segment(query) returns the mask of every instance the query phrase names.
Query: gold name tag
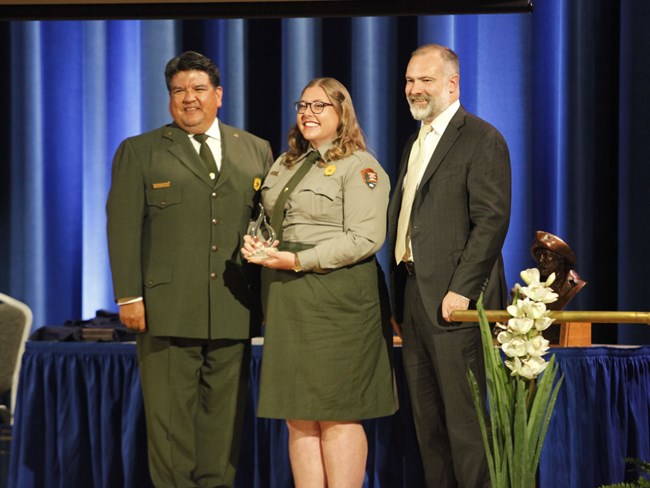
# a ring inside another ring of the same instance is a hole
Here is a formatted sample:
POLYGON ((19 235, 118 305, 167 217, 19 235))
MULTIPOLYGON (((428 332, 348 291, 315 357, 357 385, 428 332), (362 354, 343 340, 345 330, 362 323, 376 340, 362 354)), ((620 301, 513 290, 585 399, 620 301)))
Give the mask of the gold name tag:
POLYGON ((166 188, 171 187, 171 182, 169 181, 165 182, 155 183, 152 184, 152 188, 155 189, 166 188))

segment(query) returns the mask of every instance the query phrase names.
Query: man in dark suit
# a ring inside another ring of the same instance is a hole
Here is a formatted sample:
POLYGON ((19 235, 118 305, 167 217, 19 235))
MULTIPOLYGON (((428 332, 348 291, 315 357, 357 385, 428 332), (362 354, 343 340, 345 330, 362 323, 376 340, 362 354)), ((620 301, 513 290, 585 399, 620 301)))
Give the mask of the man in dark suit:
POLYGON ((411 399, 416 430, 428 486, 432 488, 476 488, 490 485, 483 443, 467 377, 468 368, 472 369, 483 389, 485 376, 480 334, 477 324, 451 322, 452 311, 472 308, 483 291, 486 308, 503 309, 507 294, 501 251, 509 223, 510 209, 510 166, 507 145, 499 132, 486 122, 465 111, 459 101, 459 67, 457 55, 451 49, 437 45, 424 45, 414 52, 407 67, 405 92, 413 117, 423 122, 421 131, 410 138, 404 150, 398 178, 389 208, 389 233, 392 260, 391 281, 395 319, 403 337, 403 362, 411 399))
POLYGON ((260 186, 273 160, 269 143, 248 133, 221 123, 217 118, 223 95, 218 69, 211 60, 196 52, 186 52, 168 62, 165 75, 170 97, 169 109, 174 123, 123 141, 113 160, 112 182, 107 204, 109 251, 116 299, 120 307, 120 320, 130 328, 142 332, 136 340, 147 423, 149 464, 153 483, 158 487, 228 487, 234 483, 248 376, 251 328, 255 326, 257 303, 240 252, 260 186))

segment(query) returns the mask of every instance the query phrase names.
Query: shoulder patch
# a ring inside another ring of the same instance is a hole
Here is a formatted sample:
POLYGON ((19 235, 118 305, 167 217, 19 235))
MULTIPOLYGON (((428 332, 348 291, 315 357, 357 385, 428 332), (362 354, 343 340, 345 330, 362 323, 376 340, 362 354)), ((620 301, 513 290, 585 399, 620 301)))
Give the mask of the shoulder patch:
POLYGON ((374 169, 370 168, 366 168, 361 170, 361 174, 363 182, 371 189, 373 189, 377 186, 378 182, 378 174, 374 169))

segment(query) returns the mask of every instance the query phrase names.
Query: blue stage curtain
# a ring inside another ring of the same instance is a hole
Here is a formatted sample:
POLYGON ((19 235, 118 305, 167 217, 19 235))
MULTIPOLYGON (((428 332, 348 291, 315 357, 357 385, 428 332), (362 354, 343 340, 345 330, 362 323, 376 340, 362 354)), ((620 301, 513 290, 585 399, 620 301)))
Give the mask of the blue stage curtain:
MULTIPOLYGON (((650 30, 641 27, 643 18, 650 18, 650 3, 639 0, 622 2, 620 16, 621 45, 618 126, 614 127, 619 135, 618 162, 618 184, 616 190, 620 196, 617 208, 618 226, 611 229, 618 235, 618 303, 621 310, 648 310, 649 306, 647 280, 650 270, 648 255, 650 248, 650 227, 648 223, 650 211, 650 193, 647 186, 650 181, 650 165, 647 160, 650 119, 650 102, 646 80, 650 79, 650 62, 647 57, 650 47, 650 30)), ((621 327, 620 336, 625 343, 649 343, 649 334, 638 326, 626 325, 621 327)))
POLYGON ((78 347, 71 349, 71 343, 41 343, 45 347, 36 355, 25 355, 20 376, 29 380, 20 383, 20 407, 16 413, 13 438, 26 440, 12 443, 10 458, 23 460, 20 471, 10 475, 10 486, 23 487, 110 487, 139 488, 150 486, 147 458, 146 431, 137 360, 133 347, 120 344, 96 344, 91 348, 78 347), (29 420, 22 423, 21 418, 29 420))
MULTIPOLYGON (((641 310, 648 308, 646 281, 650 268, 644 252, 650 247, 650 193, 645 189, 650 176, 645 151, 649 110, 644 81, 650 70, 650 35, 644 24, 649 6, 642 0, 552 0, 536 3, 532 14, 504 14, 414 17, 174 21, 57 21, 0 23, 0 37, 11 68, 0 83, 7 110, 0 114, 6 151, 0 166, 0 229, 4 238, 0 248, 0 289, 29 304, 34 311, 34 327, 92 316, 97 309, 114 309, 105 241, 104 201, 110 184, 110 161, 120 139, 169 122, 163 71, 166 61, 181 50, 194 49, 212 56, 222 68, 225 97, 221 118, 270 140, 276 156, 286 148, 286 133, 295 118, 292 106, 304 84, 314 76, 335 76, 350 89, 370 146, 391 177, 395 175, 403 144, 416 125, 410 117, 402 89, 405 68, 410 52, 422 42, 440 42, 456 49, 461 58, 461 102, 503 132, 511 149, 514 187, 512 223, 504 249, 509 285, 514 285, 521 269, 534 265, 528 251, 535 229, 548 230, 566 239, 579 257, 577 269, 590 284, 572 301, 571 308, 605 310, 641 310)), ((650 333, 640 326, 622 327, 619 338, 612 327, 595 327, 595 334, 608 342, 649 342, 650 333)))
MULTIPOLYGON (((61 486, 66 488, 107 487, 148 488, 145 423, 134 344, 70 343, 29 342, 24 357, 11 450, 9 486, 28 488, 61 486)), ((604 484, 634 480, 636 475, 626 472, 624 457, 650 460, 650 348, 596 348, 567 348, 554 350, 560 373, 564 378, 542 453, 539 470, 538 488, 594 488, 604 484)), ((369 448, 364 488, 413 488, 425 486, 424 478, 401 361, 401 348, 395 348, 394 355, 400 410, 392 416, 364 421, 369 448)), ((288 488, 293 486, 287 447, 287 430, 284 421, 255 418, 262 348, 254 345, 250 368, 251 377, 240 458, 235 486, 239 488, 288 488)))
POLYGON ((539 488, 576 487, 588 488, 627 481, 635 481, 639 473, 628 471, 623 460, 628 457, 644 460, 650 459, 650 348, 620 349, 596 347, 592 348, 572 348, 555 351, 560 373, 565 377, 559 394, 542 453, 539 471, 539 488))

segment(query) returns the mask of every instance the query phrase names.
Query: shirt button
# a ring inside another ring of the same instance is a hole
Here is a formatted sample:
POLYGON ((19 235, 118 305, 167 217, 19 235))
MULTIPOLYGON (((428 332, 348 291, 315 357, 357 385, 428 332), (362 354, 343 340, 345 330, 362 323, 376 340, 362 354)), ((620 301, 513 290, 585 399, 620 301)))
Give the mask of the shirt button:
POLYGON ((165 206, 167 205, 167 202, 164 200, 163 199, 160 203, 160 205, 164 207, 165 206))
POLYGON ((216 252, 218 249, 216 245, 212 245, 214 246, 211 246, 211 250, 212 252, 216 252))
POLYGON ((217 198, 218 194, 215 192, 214 192, 211 194, 212 198, 217 198))
POLYGON ((213 225, 215 225, 219 223, 219 220, 215 218, 213 219, 211 220, 213 221, 211 221, 213 225))
POLYGON ((217 278, 217 274, 215 273, 211 273, 210 276, 211 279, 213 280, 217 278))

